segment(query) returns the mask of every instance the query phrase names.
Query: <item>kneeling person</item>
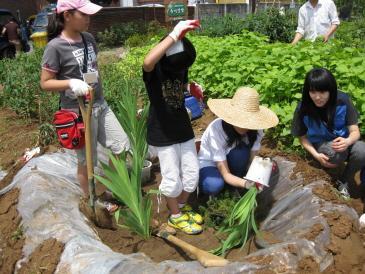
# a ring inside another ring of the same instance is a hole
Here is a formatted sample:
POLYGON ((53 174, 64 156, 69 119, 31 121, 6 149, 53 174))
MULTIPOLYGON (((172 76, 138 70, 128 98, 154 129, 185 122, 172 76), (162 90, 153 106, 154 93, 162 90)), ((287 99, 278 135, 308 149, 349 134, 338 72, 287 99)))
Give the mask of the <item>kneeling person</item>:
POLYGON ((252 159, 260 148, 262 139, 264 135, 263 130, 278 125, 278 119, 275 113, 268 109, 259 105, 259 96, 256 90, 249 88, 239 88, 232 99, 212 99, 208 101, 208 105, 212 112, 218 116, 207 128, 202 137, 200 149, 198 157, 200 165, 200 188, 202 192, 211 195, 216 195, 222 190, 226 183, 234 187, 241 188, 248 188, 252 186, 252 183, 242 178, 246 173, 252 159))

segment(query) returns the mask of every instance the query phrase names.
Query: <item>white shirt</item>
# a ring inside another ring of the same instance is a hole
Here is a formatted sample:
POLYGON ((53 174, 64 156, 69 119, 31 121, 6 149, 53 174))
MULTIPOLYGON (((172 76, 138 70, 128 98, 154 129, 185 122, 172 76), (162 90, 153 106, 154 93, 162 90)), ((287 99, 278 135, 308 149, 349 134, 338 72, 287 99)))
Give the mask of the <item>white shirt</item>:
POLYGON ((298 26, 296 32, 301 34, 305 37, 303 38, 313 41, 320 35, 324 35, 327 34, 332 24, 333 25, 339 25, 340 23, 337 12, 336 6, 332 0, 319 0, 315 8, 313 8, 312 4, 308 1, 299 9, 298 22, 298 26))
MULTIPOLYGON (((228 153, 234 148, 235 148, 235 144, 230 147, 227 147, 227 139, 228 137, 224 131, 222 125, 222 119, 218 118, 211 122, 203 134, 201 141, 200 150, 198 156, 200 167, 201 168, 209 166, 216 166, 216 162, 225 161, 228 153)), ((258 133, 257 138, 250 151, 258 151, 261 147, 261 141, 264 135, 263 131, 259 129, 258 133)), ((247 144, 249 144, 248 138, 246 135, 243 140, 247 144)))

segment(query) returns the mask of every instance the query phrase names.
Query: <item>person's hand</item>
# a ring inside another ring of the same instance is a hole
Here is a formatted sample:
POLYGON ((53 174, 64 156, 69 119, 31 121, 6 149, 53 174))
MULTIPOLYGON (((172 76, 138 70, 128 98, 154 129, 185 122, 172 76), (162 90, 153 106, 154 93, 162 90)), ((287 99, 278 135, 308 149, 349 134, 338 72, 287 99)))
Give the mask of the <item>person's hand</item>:
POLYGON ((185 21, 180 21, 174 28, 173 30, 169 35, 175 42, 182 39, 188 31, 190 31, 200 27, 200 23, 199 20, 183 20, 185 21))
POLYGON ((317 161, 319 161, 322 166, 328 168, 333 168, 337 167, 337 165, 329 162, 329 157, 322 153, 320 153, 315 157, 317 161))
POLYGON ((257 187, 255 188, 259 191, 257 192, 261 192, 263 189, 263 185, 259 183, 248 180, 243 180, 245 181, 244 184, 244 188, 249 189, 253 187, 257 187))
POLYGON ((342 152, 346 150, 349 146, 348 139, 342 137, 338 137, 332 141, 332 147, 334 151, 338 152, 342 152))
POLYGON ((323 42, 326 43, 328 42, 330 36, 326 34, 326 35, 323 36, 323 42))
POLYGON ((262 184, 258 183, 256 183, 255 186, 257 189, 258 193, 259 193, 263 191, 264 187, 262 184))
POLYGON ((195 82, 191 82, 189 85, 189 90, 190 94, 196 98, 197 100, 202 101, 204 97, 203 93, 203 89, 201 85, 200 85, 195 82))
POLYGON ((255 186, 255 182, 248 180, 243 179, 244 181, 244 186, 243 184, 244 188, 249 189, 254 186, 255 186))
MULTIPOLYGON (((85 82, 81 80, 77 79, 70 79, 69 84, 70 89, 72 93, 73 94, 69 94, 69 95, 73 95, 73 97, 85 96, 89 94, 89 89, 91 89, 91 87, 85 82)), ((70 97, 72 96, 68 96, 70 97)))

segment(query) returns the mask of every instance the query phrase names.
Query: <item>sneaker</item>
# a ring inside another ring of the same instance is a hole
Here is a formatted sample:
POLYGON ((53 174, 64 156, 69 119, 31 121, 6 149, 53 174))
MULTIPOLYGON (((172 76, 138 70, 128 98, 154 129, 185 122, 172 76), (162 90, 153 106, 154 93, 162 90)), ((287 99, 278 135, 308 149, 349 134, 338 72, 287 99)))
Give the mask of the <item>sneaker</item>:
POLYGON ((195 223, 199 225, 203 224, 203 217, 199 214, 193 211, 192 207, 188 204, 185 204, 184 207, 180 208, 180 209, 182 213, 186 213, 189 216, 190 220, 194 221, 195 223))
POLYGON ((194 234, 198 234, 202 232, 202 227, 199 225, 191 221, 189 215, 185 214, 183 214, 179 217, 174 218, 170 216, 168 220, 168 225, 172 227, 180 230, 186 233, 187 234, 193 235, 194 234))
POLYGON ((350 195, 348 190, 348 186, 347 182, 342 182, 338 180, 337 182, 337 186, 338 190, 342 197, 346 200, 350 199, 350 195))

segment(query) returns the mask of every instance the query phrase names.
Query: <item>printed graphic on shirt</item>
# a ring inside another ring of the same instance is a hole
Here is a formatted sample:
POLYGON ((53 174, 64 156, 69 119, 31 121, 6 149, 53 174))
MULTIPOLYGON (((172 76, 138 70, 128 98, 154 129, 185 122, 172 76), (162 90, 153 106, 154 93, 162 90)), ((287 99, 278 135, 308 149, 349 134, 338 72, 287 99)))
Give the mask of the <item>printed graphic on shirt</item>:
POLYGON ((162 82, 162 94, 165 101, 168 106, 175 110, 182 109, 183 105, 184 98, 183 89, 183 83, 178 79, 173 80, 169 79, 168 79, 162 82))
MULTIPOLYGON (((87 68, 87 72, 96 72, 97 70, 97 59, 96 54, 92 45, 90 43, 88 46, 87 68)), ((73 51, 72 53, 76 59, 79 65, 80 69, 80 71, 82 71, 84 62, 84 48, 80 48, 73 51)))

